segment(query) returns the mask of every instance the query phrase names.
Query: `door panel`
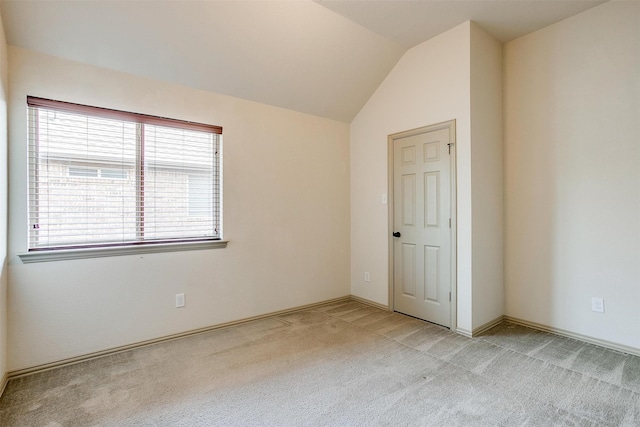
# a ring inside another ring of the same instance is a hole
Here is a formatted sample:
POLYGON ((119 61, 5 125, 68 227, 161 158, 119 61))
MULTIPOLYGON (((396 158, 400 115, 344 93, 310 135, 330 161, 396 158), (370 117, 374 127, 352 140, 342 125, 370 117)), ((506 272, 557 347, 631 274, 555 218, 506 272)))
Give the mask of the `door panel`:
POLYGON ((425 288, 424 292, 426 301, 438 302, 438 291, 439 279, 438 275, 439 267, 439 257, 440 249, 439 247, 425 246, 424 249, 425 288))
POLYGON ((415 225, 415 219, 416 209, 415 205, 416 193, 416 180, 415 174, 410 174, 406 175, 402 175, 402 204, 403 208, 402 210, 403 226, 411 226, 415 225))
POLYGON ((439 196, 440 188, 439 177, 440 171, 434 172, 426 172, 424 175, 424 201, 425 223, 425 227, 439 227, 440 223, 439 219, 440 215, 440 209, 439 196))
POLYGON ((404 296, 414 298, 416 294, 415 267, 415 261, 416 247, 412 244, 402 244, 402 288, 404 296))
POLYGON ((448 143, 453 143, 450 126, 426 128, 420 133, 414 133, 393 139, 394 166, 393 175, 393 230, 401 233, 400 237, 394 238, 393 249, 393 293, 395 310, 445 326, 450 327, 451 263, 451 232, 449 222, 451 211, 451 169, 448 143))

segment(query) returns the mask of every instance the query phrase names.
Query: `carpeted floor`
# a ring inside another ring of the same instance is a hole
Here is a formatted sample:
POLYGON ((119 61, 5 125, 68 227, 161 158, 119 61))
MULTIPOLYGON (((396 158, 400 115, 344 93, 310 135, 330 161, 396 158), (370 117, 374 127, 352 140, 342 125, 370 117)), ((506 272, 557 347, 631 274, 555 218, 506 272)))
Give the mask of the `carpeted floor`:
POLYGON ((10 381, 0 403, 0 426, 306 426, 343 426, 408 425, 459 426, 640 425, 640 359, 589 344, 509 324, 500 325, 479 338, 469 339, 420 320, 351 302, 345 302, 261 320, 141 348, 10 381))

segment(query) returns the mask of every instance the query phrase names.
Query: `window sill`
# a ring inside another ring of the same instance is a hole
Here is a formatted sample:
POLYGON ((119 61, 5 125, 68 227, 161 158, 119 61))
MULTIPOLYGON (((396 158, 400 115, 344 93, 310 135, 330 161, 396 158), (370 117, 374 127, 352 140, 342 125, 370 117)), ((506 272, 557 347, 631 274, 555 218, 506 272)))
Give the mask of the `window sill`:
POLYGON ((207 241, 158 244, 112 247, 75 249, 66 249, 46 251, 37 251, 24 253, 18 255, 21 260, 24 264, 32 263, 69 260, 132 255, 181 251, 204 250, 219 248, 226 248, 228 241, 217 240, 207 241))

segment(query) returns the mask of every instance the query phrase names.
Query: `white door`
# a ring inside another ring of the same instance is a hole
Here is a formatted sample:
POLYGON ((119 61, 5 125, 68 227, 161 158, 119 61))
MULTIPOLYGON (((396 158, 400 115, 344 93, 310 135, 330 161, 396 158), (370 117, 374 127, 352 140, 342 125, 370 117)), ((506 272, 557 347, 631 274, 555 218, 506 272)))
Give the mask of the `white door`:
POLYGON ((451 326, 452 259, 451 240, 452 184, 451 169, 451 151, 455 130, 452 122, 390 136, 393 146, 393 300, 394 310, 448 327, 451 326))

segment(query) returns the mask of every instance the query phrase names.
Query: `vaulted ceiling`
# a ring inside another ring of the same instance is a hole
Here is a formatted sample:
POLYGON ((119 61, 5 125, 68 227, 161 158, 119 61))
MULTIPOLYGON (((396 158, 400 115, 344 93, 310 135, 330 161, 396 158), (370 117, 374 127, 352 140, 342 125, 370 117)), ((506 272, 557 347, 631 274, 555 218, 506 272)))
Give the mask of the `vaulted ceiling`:
POLYGON ((596 0, 556 1, 536 0, 475 0, 471 1, 435 0, 348 1, 344 0, 242 1, 131 1, 91 0, 79 1, 57 0, 2 0, 2 19, 9 44, 80 62, 264 103, 346 122, 351 121, 406 50, 468 20, 473 20, 503 43, 603 3, 596 0))

